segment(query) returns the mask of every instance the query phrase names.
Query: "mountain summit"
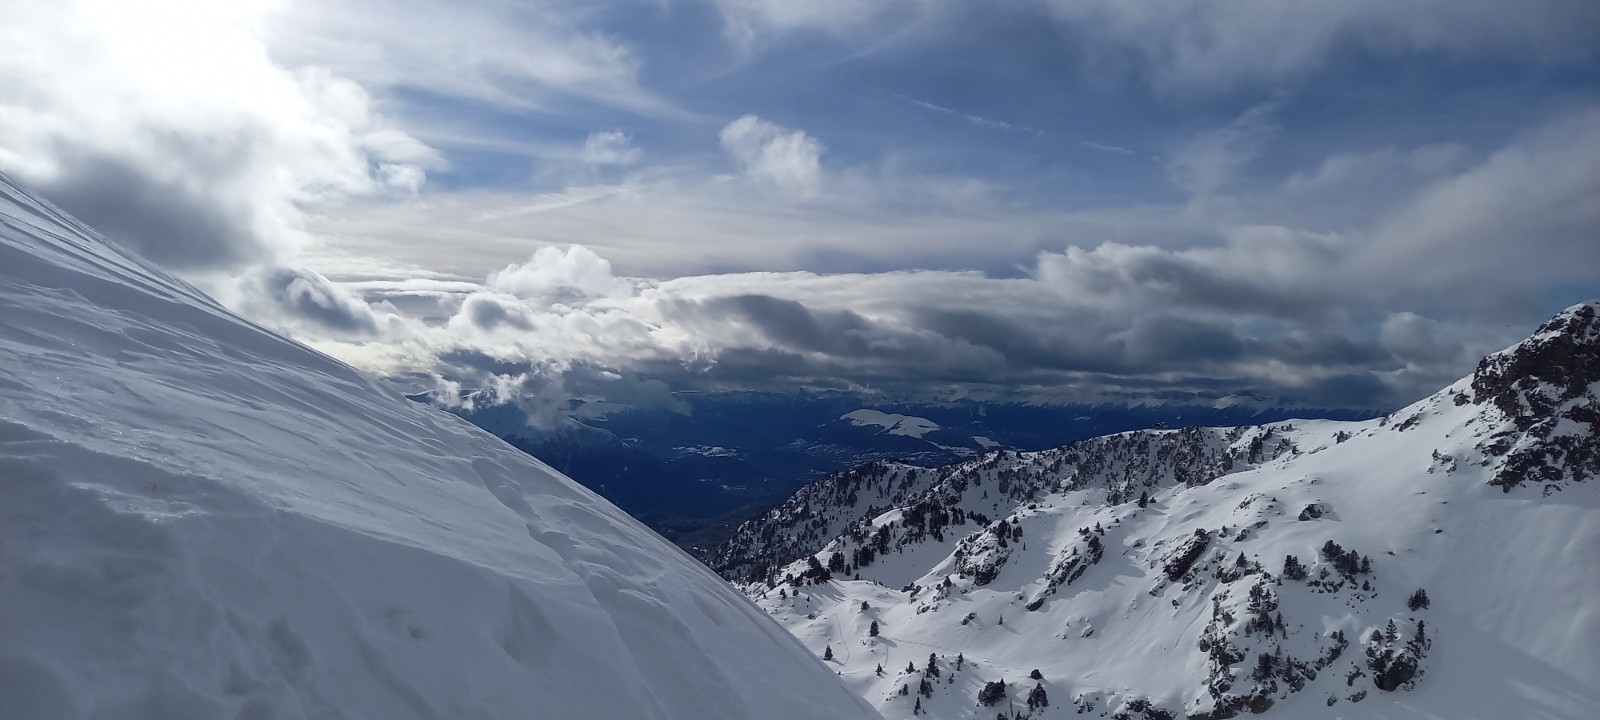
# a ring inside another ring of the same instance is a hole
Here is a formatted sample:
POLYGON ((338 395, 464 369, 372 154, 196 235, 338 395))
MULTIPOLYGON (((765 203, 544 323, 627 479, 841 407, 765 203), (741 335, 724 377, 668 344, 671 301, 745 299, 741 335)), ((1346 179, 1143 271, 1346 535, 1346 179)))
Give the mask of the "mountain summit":
MULTIPOLYGON (((1574 305, 1545 323, 1529 338, 1505 350, 1483 358, 1471 379, 1472 403, 1491 404, 1512 422, 1480 449, 1492 456, 1504 458, 1491 482, 1508 492, 1527 481, 1553 489, 1562 481, 1600 478, 1600 301, 1574 305)), ((1465 393, 1456 397, 1456 403, 1466 403, 1465 393)))
POLYGON ((1138 431, 1096 438, 1042 452, 999 452, 934 470, 879 462, 815 485, 740 530, 713 558, 719 569, 820 654, 888 718, 1015 718, 1221 719, 1259 712, 1271 717, 1410 718, 1590 718, 1600 707, 1600 618, 1590 608, 1600 589, 1600 350, 1600 302, 1567 308, 1524 341, 1484 359, 1472 375, 1390 416, 1363 422, 1297 421, 1252 427, 1138 431))
POLYGON ((243 321, 192 288, 163 273, 0 177, 0 510, 0 716, 10 720, 228 718, 592 718, 825 720, 876 717, 801 645, 705 568, 587 490, 462 420, 406 399, 341 363, 243 321))

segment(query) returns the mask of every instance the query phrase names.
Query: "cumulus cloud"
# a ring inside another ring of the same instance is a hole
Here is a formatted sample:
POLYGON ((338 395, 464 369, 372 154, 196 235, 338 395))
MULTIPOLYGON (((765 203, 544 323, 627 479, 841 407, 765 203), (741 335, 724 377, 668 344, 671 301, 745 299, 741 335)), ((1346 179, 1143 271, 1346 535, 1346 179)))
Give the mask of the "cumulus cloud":
POLYGON ((793 130, 752 115, 745 115, 728 124, 720 133, 721 144, 740 164, 748 176, 767 183, 781 190, 802 195, 812 195, 817 192, 821 177, 820 158, 824 148, 821 142, 800 130, 793 130))
POLYGON ((588 248, 574 245, 567 248, 545 247, 538 249, 527 262, 509 266, 488 276, 487 284, 489 288, 525 298, 547 302, 568 302, 609 296, 624 290, 626 285, 613 275, 611 264, 588 248))
POLYGON ((212 285, 211 292, 220 301, 246 316, 293 336, 313 342, 373 344, 403 344, 421 323, 387 302, 369 302, 358 292, 342 284, 334 282, 315 270, 290 266, 257 266, 212 285))
POLYGON ((0 167, 97 227, 168 267, 198 272, 282 260, 305 243, 302 225, 305 209, 352 198, 414 193, 441 156, 386 121, 362 86, 318 68, 287 69, 273 63, 253 30, 260 17, 234 5, 206 3, 139 4, 21 0, 0 10, 0 100, 0 167))

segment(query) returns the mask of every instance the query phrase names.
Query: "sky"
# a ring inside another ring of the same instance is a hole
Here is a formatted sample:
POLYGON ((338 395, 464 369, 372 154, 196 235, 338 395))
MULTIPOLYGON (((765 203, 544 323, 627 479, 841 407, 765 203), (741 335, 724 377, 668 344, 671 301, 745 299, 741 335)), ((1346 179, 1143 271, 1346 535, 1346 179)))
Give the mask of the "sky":
POLYGON ((1248 397, 1315 407, 1398 408, 1471 371, 1478 357, 1517 340, 1558 309, 1600 296, 1600 8, 1593 0, 1212 0, 569 1, 13 0, 0 7, 0 170, 248 316, 364 369, 456 397, 487 389, 493 397, 561 409, 573 397, 672 407, 681 390, 847 391, 896 397, 1095 401, 1248 397))

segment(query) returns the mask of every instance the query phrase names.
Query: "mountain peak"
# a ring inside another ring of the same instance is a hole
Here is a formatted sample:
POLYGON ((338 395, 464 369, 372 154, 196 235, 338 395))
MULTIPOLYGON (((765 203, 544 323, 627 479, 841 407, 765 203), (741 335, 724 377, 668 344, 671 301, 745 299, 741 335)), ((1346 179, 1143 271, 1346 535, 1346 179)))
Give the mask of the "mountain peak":
MULTIPOLYGON (((1484 357, 1471 379, 1472 402, 1494 406, 1517 430, 1497 433, 1481 446, 1487 454, 1506 458, 1491 482, 1507 491, 1530 480, 1548 484, 1561 480, 1564 474, 1577 481, 1600 476, 1600 301, 1590 301, 1569 307, 1540 326, 1533 335, 1505 350, 1484 357)), ((1458 404, 1466 399, 1458 395, 1458 404)))

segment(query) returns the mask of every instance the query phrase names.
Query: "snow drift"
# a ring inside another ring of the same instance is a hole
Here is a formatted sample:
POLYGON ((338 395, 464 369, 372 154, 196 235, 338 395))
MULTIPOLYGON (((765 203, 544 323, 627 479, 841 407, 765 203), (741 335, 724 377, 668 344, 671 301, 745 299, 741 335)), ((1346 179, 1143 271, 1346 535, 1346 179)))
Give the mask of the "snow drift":
POLYGON ((0 177, 0 560, 0 716, 9 720, 243 718, 864 718, 877 716, 794 639, 711 573, 595 495, 460 419, 403 398, 350 368, 243 320, 0 177))

